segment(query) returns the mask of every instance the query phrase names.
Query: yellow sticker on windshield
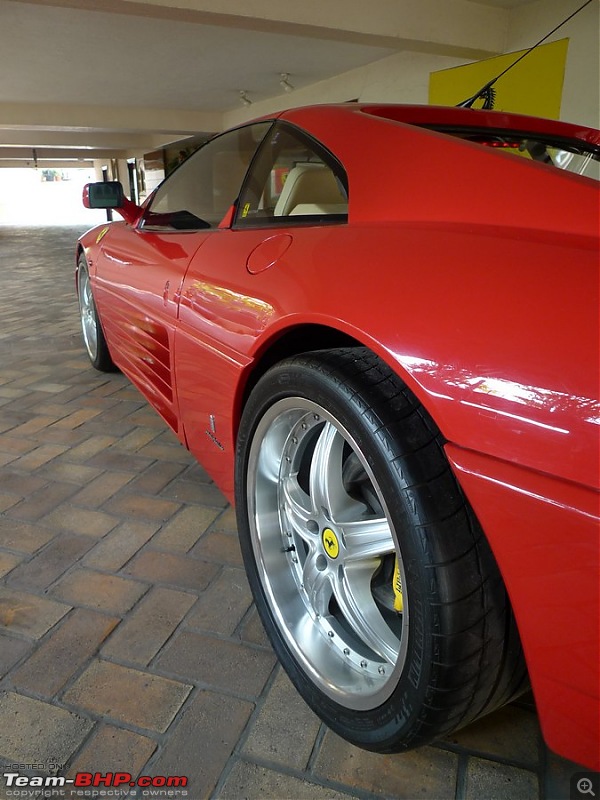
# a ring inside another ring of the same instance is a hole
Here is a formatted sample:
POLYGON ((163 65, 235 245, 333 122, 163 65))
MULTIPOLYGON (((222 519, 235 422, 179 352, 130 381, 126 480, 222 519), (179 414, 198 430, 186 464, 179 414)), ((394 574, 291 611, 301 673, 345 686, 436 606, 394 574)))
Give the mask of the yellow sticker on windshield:
POLYGON ((243 218, 247 217, 248 214, 250 210, 251 205, 250 203, 246 203, 243 208, 241 217, 243 218))

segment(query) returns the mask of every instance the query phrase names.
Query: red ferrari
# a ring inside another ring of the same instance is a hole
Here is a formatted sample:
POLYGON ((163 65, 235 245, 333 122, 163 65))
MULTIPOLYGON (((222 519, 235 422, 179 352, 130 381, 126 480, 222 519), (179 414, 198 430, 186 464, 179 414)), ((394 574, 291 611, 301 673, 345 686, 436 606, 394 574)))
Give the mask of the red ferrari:
POLYGON ((532 687, 546 741, 560 754, 595 769, 599 768, 599 690, 598 233, 600 132, 579 126, 492 111, 352 104, 291 110, 219 134, 188 159, 139 207, 125 197, 120 183, 89 184, 83 195, 87 207, 117 209, 125 220, 96 228, 82 236, 77 252, 77 281, 84 341, 94 368, 123 370, 235 504, 242 551, 257 607, 277 655, 304 699, 334 731, 358 746, 382 752, 402 751, 447 735, 532 687))

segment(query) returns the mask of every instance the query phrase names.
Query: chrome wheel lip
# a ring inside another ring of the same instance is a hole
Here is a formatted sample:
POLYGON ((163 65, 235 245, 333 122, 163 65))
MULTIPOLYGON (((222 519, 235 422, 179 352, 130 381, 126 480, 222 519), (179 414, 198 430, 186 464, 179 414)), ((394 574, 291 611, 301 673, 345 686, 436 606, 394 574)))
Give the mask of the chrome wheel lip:
MULTIPOLYGON (((399 639, 377 611, 370 589, 369 574, 373 574, 381 560, 376 557, 377 535, 373 535, 373 554, 361 544, 360 558, 353 558, 351 526, 358 520, 348 519, 339 524, 324 508, 311 514, 312 532, 298 534, 300 513, 290 512, 293 502, 285 493, 297 460, 294 452, 307 445, 311 419, 325 431, 328 424, 332 442, 337 438, 337 447, 350 446, 368 477, 382 507, 387 528, 382 540, 384 553, 399 553, 398 542, 385 501, 367 461, 350 432, 322 406, 303 397, 289 397, 274 403, 259 421, 249 450, 247 488, 250 534, 259 576, 273 619, 289 650, 316 686, 330 698, 348 709, 365 711, 377 707, 387 700, 397 684, 406 659, 409 621, 409 604, 406 595, 399 639), (340 592, 342 626, 334 614, 319 613, 319 594, 323 585, 328 583, 337 601, 340 592), (340 556, 331 557, 324 543, 325 529, 333 529, 340 556), (376 642, 372 649, 367 643, 376 642)), ((326 460, 321 461, 327 472, 325 485, 336 484, 326 460)), ((348 497, 347 509, 340 507, 350 518, 355 511, 352 499, 348 497)), ((403 563, 399 557, 402 585, 406 587, 403 563)))
POLYGON ((85 269, 80 269, 78 274, 80 315, 83 338, 89 356, 92 361, 96 360, 98 349, 98 334, 96 313, 91 288, 89 276, 85 269))

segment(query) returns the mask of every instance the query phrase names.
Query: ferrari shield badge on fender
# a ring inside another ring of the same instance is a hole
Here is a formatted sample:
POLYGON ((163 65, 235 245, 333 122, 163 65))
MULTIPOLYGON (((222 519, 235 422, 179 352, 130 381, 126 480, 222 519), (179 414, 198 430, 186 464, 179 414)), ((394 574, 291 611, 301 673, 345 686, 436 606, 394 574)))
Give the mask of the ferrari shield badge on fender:
POLYGON ((96 239, 96 244, 98 244, 106 234, 109 230, 109 226, 105 226, 99 233, 96 239))

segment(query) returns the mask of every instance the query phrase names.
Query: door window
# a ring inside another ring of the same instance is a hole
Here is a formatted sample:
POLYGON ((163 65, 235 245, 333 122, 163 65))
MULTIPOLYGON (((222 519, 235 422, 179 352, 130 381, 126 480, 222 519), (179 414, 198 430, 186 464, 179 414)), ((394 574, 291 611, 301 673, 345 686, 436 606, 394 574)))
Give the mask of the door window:
POLYGON ((140 227, 145 230, 194 230, 216 228, 238 196, 245 174, 258 146, 271 126, 272 122, 262 122, 240 128, 218 136, 211 140, 190 157, 161 184, 145 213, 140 227))
POLYGON ((235 227, 262 226, 333 222, 346 222, 348 210, 348 185, 345 171, 335 157, 320 144, 293 126, 283 123, 276 123, 265 138, 245 182, 238 204, 235 227))

